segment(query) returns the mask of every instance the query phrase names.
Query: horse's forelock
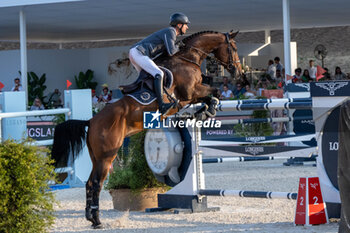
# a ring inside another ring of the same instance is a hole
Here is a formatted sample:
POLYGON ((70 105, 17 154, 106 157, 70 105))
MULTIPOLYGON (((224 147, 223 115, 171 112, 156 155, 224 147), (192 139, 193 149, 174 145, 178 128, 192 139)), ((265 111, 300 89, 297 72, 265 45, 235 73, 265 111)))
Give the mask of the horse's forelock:
POLYGON ((234 39, 237 35, 239 32, 240 31, 232 32, 234 30, 231 30, 229 34, 229 38, 232 39, 234 39))

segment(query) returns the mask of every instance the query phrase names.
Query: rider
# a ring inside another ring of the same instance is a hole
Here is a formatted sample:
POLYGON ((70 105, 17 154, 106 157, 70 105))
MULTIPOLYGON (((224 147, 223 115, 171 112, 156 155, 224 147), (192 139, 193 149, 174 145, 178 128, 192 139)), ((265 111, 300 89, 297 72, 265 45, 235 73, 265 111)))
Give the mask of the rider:
POLYGON ((175 107, 175 103, 163 103, 163 80, 164 74, 162 70, 157 66, 153 60, 166 51, 169 56, 172 56, 179 51, 179 47, 175 43, 177 35, 183 35, 187 30, 190 22, 187 16, 182 13, 174 13, 170 18, 170 27, 165 28, 154 33, 132 46, 129 52, 129 57, 131 62, 137 71, 139 72, 143 69, 154 77, 154 85, 160 112, 164 115, 172 108, 175 107))

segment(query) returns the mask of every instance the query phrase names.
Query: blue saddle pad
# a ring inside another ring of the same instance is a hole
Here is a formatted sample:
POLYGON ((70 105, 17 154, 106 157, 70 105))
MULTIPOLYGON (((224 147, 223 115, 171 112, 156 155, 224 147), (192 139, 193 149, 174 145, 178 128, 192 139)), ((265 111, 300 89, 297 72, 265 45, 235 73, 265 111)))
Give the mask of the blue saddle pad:
POLYGON ((146 88, 142 88, 132 93, 126 95, 131 97, 139 103, 143 105, 148 105, 155 101, 156 100, 156 96, 155 93, 146 88))
MULTIPOLYGON (((139 103, 143 105, 148 105, 155 101, 156 100, 156 96, 154 92, 147 88, 147 85, 145 85, 133 92, 126 95, 131 97, 139 103)), ((164 67, 158 66, 163 70, 164 74, 164 86, 167 90, 168 89, 172 86, 173 82, 173 75, 171 71, 164 67)), ((149 75, 147 73, 143 74, 141 72, 140 76, 147 75, 145 76, 149 75)))

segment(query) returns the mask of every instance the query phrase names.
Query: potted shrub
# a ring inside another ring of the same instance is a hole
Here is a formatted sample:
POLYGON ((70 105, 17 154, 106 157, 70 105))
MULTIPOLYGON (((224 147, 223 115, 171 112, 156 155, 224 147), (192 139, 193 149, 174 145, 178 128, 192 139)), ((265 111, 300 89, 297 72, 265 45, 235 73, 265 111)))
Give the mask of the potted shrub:
POLYGON ((76 75, 74 78, 75 78, 76 85, 78 89, 96 89, 97 83, 97 82, 92 81, 94 78, 94 73, 92 70, 88 69, 84 74, 84 72, 80 72, 77 77, 76 75))
POLYGON ((166 185, 157 181, 152 172, 148 166, 144 153, 144 144, 145 130, 131 137, 127 152, 122 146, 115 161, 116 161, 105 188, 108 189, 112 197, 114 209, 122 211, 130 210, 133 211, 140 211, 149 208, 157 207, 157 193, 164 193, 168 188, 166 185))
POLYGON ((46 97, 45 95, 44 97, 44 91, 46 90, 47 86, 45 85, 46 79, 46 75, 45 73, 43 74, 39 77, 36 73, 32 72, 28 72, 27 74, 28 78, 28 103, 29 107, 32 106, 33 102, 34 102, 35 98, 39 98, 44 105, 46 106, 48 103, 44 101, 46 97))
POLYGON ((0 144, 0 195, 1 199, 0 206, 0 232, 47 232, 54 223, 55 214, 54 211, 54 206, 57 202, 54 197, 54 193, 49 191, 49 182, 55 180, 54 168, 47 150, 33 145, 31 140, 27 140, 20 142, 12 140, 6 140, 0 144))

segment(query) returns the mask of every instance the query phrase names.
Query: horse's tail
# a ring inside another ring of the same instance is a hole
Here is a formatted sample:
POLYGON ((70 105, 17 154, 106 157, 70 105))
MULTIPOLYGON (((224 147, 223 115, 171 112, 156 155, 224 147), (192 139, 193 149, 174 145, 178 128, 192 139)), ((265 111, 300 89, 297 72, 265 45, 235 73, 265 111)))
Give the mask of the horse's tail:
POLYGON ((67 164, 70 152, 72 152, 73 160, 77 157, 80 151, 83 147, 83 143, 85 140, 87 134, 85 128, 89 125, 89 121, 75 120, 69 120, 59 124, 55 127, 53 147, 52 148, 51 158, 55 160, 54 167, 62 167, 67 166, 67 164))

